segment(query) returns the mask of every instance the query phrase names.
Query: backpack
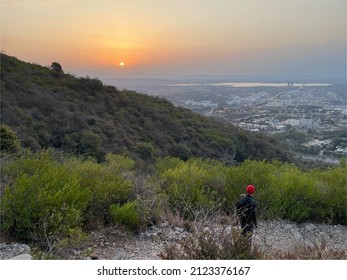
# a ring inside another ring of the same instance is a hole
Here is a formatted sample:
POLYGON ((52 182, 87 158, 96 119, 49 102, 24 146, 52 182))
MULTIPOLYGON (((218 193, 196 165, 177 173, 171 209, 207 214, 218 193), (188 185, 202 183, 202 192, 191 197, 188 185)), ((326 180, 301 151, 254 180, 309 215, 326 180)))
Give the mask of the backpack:
POLYGON ((243 201, 246 196, 246 194, 241 194, 240 198, 236 203, 236 208, 235 206, 236 211, 235 211, 238 217, 242 216, 244 213, 244 203, 243 201))

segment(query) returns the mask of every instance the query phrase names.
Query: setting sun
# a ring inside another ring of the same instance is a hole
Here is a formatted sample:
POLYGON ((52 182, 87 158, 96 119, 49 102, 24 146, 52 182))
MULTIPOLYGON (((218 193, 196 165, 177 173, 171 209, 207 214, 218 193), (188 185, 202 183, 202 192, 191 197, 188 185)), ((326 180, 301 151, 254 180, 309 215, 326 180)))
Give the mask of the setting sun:
POLYGON ((125 63, 124 62, 120 62, 119 65, 121 66, 125 66, 125 63))

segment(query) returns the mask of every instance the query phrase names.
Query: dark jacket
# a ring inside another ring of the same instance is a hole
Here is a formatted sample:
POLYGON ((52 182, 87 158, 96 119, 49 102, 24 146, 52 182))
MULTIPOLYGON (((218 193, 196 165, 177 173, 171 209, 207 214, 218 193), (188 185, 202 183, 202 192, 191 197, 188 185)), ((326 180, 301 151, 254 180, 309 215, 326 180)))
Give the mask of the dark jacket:
POLYGON ((256 203, 252 196, 247 194, 239 199, 239 200, 236 204, 236 211, 238 216, 240 220, 241 227, 243 231, 242 231, 244 234, 251 231, 257 226, 256 213, 256 203))

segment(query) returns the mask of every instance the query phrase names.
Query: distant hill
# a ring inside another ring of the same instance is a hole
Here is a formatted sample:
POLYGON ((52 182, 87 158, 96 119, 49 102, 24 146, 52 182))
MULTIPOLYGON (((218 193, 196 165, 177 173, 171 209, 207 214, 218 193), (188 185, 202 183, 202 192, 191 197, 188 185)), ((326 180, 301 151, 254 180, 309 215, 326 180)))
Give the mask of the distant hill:
POLYGON ((58 63, 53 63, 50 68, 24 62, 1 53, 1 122, 9 126, 16 131, 23 145, 34 150, 50 147, 77 154, 89 155, 101 160, 106 153, 110 152, 124 154, 136 159, 152 160, 156 157, 175 156, 185 159, 192 157, 212 158, 229 162, 240 162, 247 158, 254 159, 277 159, 283 161, 291 161, 291 156, 272 139, 261 134, 255 134, 247 132, 233 125, 221 123, 212 118, 205 117, 184 108, 176 107, 171 103, 163 99, 125 90, 120 92, 116 87, 103 85, 100 80, 93 78, 77 78, 69 74, 65 74, 58 63))

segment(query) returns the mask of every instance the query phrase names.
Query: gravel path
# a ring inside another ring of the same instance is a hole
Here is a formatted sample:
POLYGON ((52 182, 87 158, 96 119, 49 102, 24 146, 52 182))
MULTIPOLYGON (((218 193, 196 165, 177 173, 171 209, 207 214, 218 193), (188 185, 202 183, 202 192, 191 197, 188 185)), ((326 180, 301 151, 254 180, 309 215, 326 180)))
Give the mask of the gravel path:
MULTIPOLYGON (((88 259, 125 260, 134 259, 138 260, 151 259, 160 259, 159 254, 163 249, 166 244, 174 242, 186 237, 188 234, 183 228, 175 227, 170 227, 166 222, 157 227, 153 226, 146 231, 139 234, 135 234, 115 227, 110 227, 88 233, 90 241, 82 249, 78 250, 69 249, 61 253, 61 259, 88 259)), ((325 259, 331 258, 328 253, 334 251, 339 253, 340 258, 347 259, 347 227, 339 225, 304 224, 300 225, 286 221, 261 221, 253 236, 253 242, 255 246, 265 253, 275 257, 279 254, 296 255, 300 260, 301 256, 299 251, 303 248, 310 248, 314 254, 321 254, 322 258, 325 259)), ((19 254, 28 253, 28 249, 25 245, 22 249, 20 244, 15 246, 2 243, 0 247, 0 259, 9 259, 19 254)), ((205 230, 219 231, 222 227, 205 227, 205 230)), ((228 226, 224 229, 228 232, 232 232, 232 227, 228 226)))

